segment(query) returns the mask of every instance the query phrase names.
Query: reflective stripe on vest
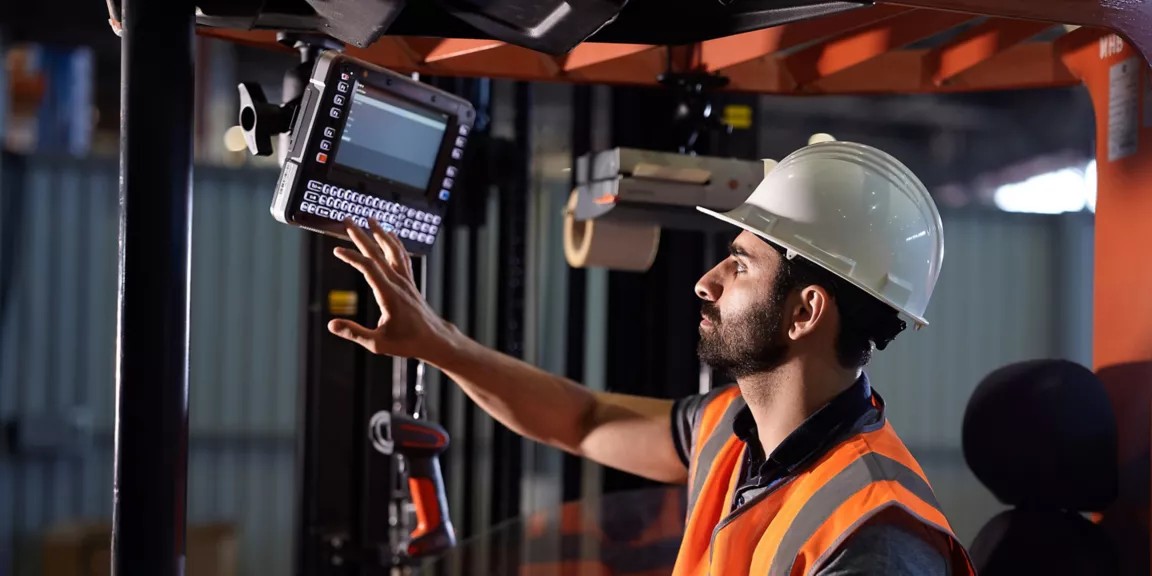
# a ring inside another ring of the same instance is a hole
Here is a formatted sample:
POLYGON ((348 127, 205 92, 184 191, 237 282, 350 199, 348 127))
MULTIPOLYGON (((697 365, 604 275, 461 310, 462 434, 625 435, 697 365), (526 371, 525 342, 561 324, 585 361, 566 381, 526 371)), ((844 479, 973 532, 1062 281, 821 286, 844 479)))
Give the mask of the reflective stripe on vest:
POLYGON ((720 451, 731 438, 732 426, 737 415, 746 404, 735 385, 714 397, 702 408, 700 420, 696 427, 701 433, 696 440, 707 438, 702 447, 693 454, 690 463, 688 502, 688 511, 694 508, 699 491, 704 484, 712 463, 720 451), (710 432, 717 429, 720 433, 704 435, 705 430, 710 432), (701 467, 698 463, 705 463, 701 467))
POLYGON ((868 506, 863 502, 856 502, 863 499, 863 489, 876 482, 894 482, 932 508, 936 518, 928 519, 919 510, 909 510, 913 514, 931 522, 936 528, 949 531, 931 488, 920 476, 903 464, 886 456, 873 452, 862 455, 811 495, 788 527, 776 550, 769 575, 789 575, 797 558, 804 557, 809 560, 808 566, 818 565, 864 519, 888 505, 901 505, 898 500, 885 500, 867 510, 846 511, 845 518, 853 518, 852 525, 842 526, 823 535, 836 534, 834 541, 820 541, 817 531, 846 507, 868 506))
POLYGON ((723 393, 704 407, 696 443, 701 449, 694 451, 691 463, 688 524, 677 562, 675 576, 714 574, 785 575, 812 573, 860 525, 883 509, 897 506, 950 539, 953 574, 975 574, 966 551, 955 537, 921 468, 886 421, 861 431, 830 449, 805 469, 729 514, 739 475, 744 445, 732 432, 732 422, 745 404, 737 393, 723 393))

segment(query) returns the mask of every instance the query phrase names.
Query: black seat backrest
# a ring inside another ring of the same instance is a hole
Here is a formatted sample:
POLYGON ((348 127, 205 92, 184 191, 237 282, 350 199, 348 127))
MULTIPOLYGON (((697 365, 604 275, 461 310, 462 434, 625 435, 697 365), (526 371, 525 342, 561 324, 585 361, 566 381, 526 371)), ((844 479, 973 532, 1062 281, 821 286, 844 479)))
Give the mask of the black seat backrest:
POLYGON ((1117 428, 1111 405, 1100 380, 1084 366, 1064 360, 1036 360, 1007 365, 987 375, 975 390, 965 412, 962 437, 965 460, 976 476, 1001 502, 1013 508, 993 518, 982 529, 969 549, 982 576, 1009 574, 1109 575, 1119 573, 1114 548, 1102 529, 1082 513, 1102 511, 1116 499, 1118 487, 1117 428))

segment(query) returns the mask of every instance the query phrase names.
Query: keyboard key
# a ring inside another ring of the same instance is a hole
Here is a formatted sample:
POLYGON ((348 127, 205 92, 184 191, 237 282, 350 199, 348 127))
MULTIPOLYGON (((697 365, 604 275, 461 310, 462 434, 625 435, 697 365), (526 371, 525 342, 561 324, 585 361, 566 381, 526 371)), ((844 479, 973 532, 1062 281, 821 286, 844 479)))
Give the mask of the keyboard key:
POLYGON ((439 226, 441 222, 441 216, 437 215, 433 216, 432 224, 439 226))
POLYGON ((435 235, 438 231, 438 226, 434 225, 430 225, 429 232, 430 234, 435 235))

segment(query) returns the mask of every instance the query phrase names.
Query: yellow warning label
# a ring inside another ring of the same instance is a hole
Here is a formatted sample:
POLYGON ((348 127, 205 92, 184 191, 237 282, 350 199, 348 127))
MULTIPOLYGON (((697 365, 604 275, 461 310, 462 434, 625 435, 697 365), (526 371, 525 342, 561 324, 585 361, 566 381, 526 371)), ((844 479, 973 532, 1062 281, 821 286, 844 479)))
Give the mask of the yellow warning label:
POLYGON ((725 106, 722 113, 722 122, 730 126, 734 129, 747 129, 751 127, 752 123, 752 107, 747 105, 730 104, 725 106))
POLYGON ((352 316, 356 314, 358 303, 358 297, 357 293, 353 291, 337 290, 331 290, 328 296, 328 308, 330 314, 340 316, 352 316))

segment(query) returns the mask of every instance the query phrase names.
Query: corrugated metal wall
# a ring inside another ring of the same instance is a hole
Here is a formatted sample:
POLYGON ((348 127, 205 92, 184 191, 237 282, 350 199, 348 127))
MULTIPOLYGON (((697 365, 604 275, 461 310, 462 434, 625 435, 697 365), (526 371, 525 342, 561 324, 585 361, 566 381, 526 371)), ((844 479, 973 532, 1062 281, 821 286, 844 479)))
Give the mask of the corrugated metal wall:
POLYGON ((963 460, 960 439, 964 410, 973 389, 986 374, 1008 363, 1036 358, 1063 357, 1091 367, 1091 337, 1092 219, 1083 215, 1045 216, 983 212, 944 214, 945 254, 941 277, 926 316, 931 325, 918 332, 901 334, 887 350, 877 353, 868 371, 877 390, 888 400, 890 418, 903 439, 918 456, 959 536, 969 542, 990 515, 1001 507, 969 471, 963 460))
MULTIPOLYGON (((241 526, 242 574, 289 574, 291 560, 297 339, 299 335, 300 233, 276 223, 266 213, 274 172, 199 168, 195 175, 192 290, 191 422, 189 508, 191 521, 233 520, 241 526)), ((113 365, 116 304, 117 162, 33 158, 20 191, 24 198, 19 264, 8 314, 0 330, 0 420, 85 409, 91 413, 96 437, 92 448, 78 459, 0 457, 0 550, 16 550, 22 575, 35 573, 38 535, 48 526, 77 517, 108 518, 111 510, 113 365)), ((876 385, 888 398, 894 423, 925 464, 960 535, 968 540, 997 506, 965 469, 959 450, 960 421, 970 391, 986 372, 1011 361, 1044 356, 1064 356, 1090 365, 1091 221, 1087 219, 983 214, 945 214, 946 256, 943 276, 928 316, 933 325, 921 333, 902 335, 888 351, 878 354, 870 371, 876 385)))
POLYGON ((1058 250, 1062 228, 1054 217, 984 213, 976 215, 950 215, 945 221, 945 255, 941 277, 926 316, 931 325, 919 331, 902 333, 887 350, 877 353, 869 371, 878 389, 887 396, 899 399, 889 412, 907 444, 923 447, 953 446, 959 443, 962 411, 939 412, 939 406, 964 406, 978 381, 990 371, 1012 361, 1060 355, 1063 342, 1062 291, 1057 285, 1063 266, 1076 264, 1058 250))
MULTIPOLYGON (((198 168, 195 175, 193 239, 190 392, 191 423, 188 506, 190 522, 235 521, 241 530, 241 564, 245 574, 289 574, 294 496, 294 444, 301 233, 274 222, 266 212, 275 172, 198 168)), ((14 550, 15 574, 36 574, 39 534, 52 525, 78 518, 110 519, 111 501, 118 212, 118 168, 115 161, 29 158, 22 190, 4 189, 24 196, 19 255, 11 298, 0 336, 0 419, 9 420, 83 411, 91 413, 92 445, 81 458, 5 456, 0 462, 0 509, 12 512, 0 514, 0 549, 14 550)))

